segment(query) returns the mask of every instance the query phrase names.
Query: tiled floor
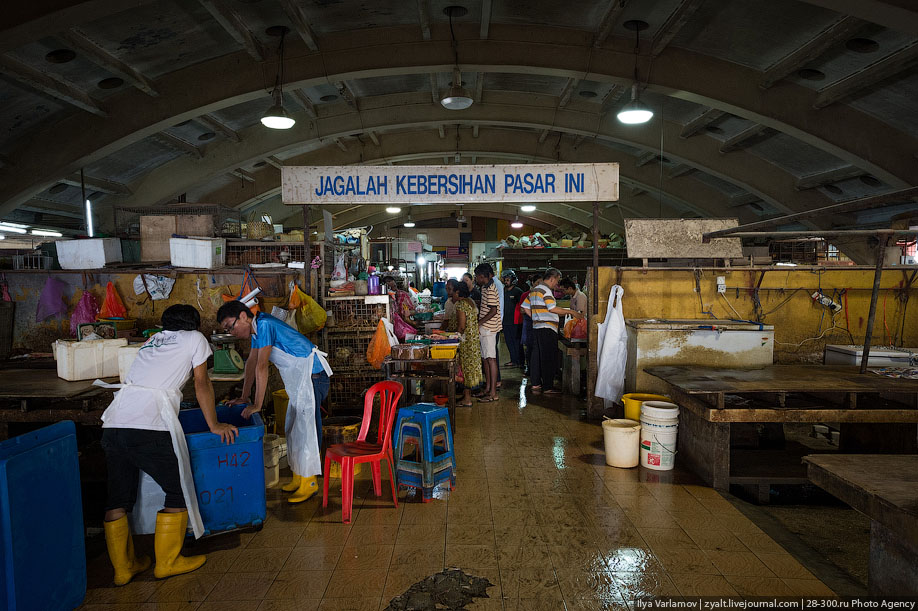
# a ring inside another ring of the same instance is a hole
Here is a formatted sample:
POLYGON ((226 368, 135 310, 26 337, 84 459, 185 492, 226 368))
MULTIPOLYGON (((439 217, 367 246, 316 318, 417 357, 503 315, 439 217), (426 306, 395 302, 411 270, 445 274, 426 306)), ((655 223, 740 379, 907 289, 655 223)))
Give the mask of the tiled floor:
MULTIPOLYGON (((651 595, 831 595, 831 591, 718 493, 707 487, 672 482, 688 481, 682 473, 614 469, 604 465, 601 427, 577 420, 575 402, 542 397, 521 400, 509 379, 500 402, 459 409, 455 434, 459 479, 455 491, 441 490, 429 505, 402 491, 398 509, 393 508, 385 481, 383 499, 374 498, 369 481, 359 482, 352 526, 340 523, 340 487, 333 481, 329 509, 322 510, 320 496, 298 506, 289 506, 279 489, 268 490, 268 519, 262 531, 254 534, 225 534, 198 543, 196 549, 208 554, 207 562, 198 572, 157 582, 149 572, 122 589, 110 586, 112 570, 104 553, 89 564, 89 589, 83 609, 254 610, 259 611, 381 609, 415 582, 450 565, 491 580, 490 599, 478 599, 468 609, 514 610, 553 609, 583 610, 633 608, 634 599, 651 595)), ((149 547, 148 538, 139 538, 138 547, 149 547)))

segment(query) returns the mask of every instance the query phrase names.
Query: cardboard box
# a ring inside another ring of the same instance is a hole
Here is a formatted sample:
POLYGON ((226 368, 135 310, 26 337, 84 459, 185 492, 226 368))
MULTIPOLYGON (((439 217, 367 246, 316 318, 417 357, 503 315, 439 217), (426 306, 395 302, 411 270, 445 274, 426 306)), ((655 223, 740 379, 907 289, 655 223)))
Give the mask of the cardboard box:
POLYGON ((140 216, 141 244, 141 262, 170 261, 170 239, 175 235, 213 237, 213 215, 167 215, 163 216, 140 216))

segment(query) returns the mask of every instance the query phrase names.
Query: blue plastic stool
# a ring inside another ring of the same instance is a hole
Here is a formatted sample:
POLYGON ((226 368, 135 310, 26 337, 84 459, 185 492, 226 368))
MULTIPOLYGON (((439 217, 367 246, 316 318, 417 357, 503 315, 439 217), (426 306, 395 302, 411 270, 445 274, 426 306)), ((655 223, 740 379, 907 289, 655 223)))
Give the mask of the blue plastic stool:
POLYGON ((423 502, 429 502, 433 496, 433 489, 441 482, 448 481, 451 491, 456 485, 456 464, 448 409, 427 402, 399 409, 396 416, 394 431, 394 437, 396 477, 399 486, 413 487, 422 489, 423 502), (405 442, 412 442, 417 449, 414 460, 403 457, 405 442))

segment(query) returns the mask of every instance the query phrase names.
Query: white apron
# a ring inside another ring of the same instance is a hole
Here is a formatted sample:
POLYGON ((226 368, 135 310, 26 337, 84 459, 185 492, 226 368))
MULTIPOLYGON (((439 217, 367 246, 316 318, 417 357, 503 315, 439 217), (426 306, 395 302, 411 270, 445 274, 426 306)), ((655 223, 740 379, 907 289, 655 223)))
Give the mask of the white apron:
POLYGON ((288 452, 288 462, 292 472, 304 478, 322 474, 322 467, 315 423, 315 397, 312 381, 314 359, 318 358, 326 373, 331 377, 332 371, 326 359, 327 354, 314 347, 308 357, 295 357, 274 346, 271 351, 269 359, 278 369, 285 386, 289 401, 286 415, 285 430, 288 452))
POLYGON ((173 448, 178 462, 182 490, 188 513, 188 522, 192 529, 196 539, 204 535, 203 521, 199 510, 185 434, 181 426, 178 416, 180 410, 182 395, 179 390, 167 390, 128 384, 108 384, 96 379, 93 385, 114 389, 120 389, 115 395, 113 401, 100 418, 105 422, 107 416, 116 412, 135 393, 150 393, 155 397, 160 416, 167 425, 171 436, 173 448))

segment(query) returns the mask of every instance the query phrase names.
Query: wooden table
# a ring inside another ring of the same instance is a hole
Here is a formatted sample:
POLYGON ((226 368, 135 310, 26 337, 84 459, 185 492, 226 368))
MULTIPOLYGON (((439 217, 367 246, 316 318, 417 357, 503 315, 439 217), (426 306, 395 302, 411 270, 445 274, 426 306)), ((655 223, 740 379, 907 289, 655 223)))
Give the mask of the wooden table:
MULTIPOLYGON (((3 381, 0 385, 0 439, 7 439, 10 422, 30 423, 51 423, 63 420, 72 420, 78 423, 91 424, 101 424, 101 414, 111 401, 114 391, 91 385, 94 380, 68 381, 58 378, 56 369, 25 368, 21 369, 5 369, 0 372, 3 381)), ((103 378, 107 382, 117 384, 118 378, 103 378)))
POLYGON ((458 350, 456 356, 451 359, 434 359, 396 360, 387 356, 383 363, 383 369, 386 379, 396 381, 402 384, 404 389, 402 396, 403 405, 408 405, 408 384, 410 379, 432 380, 446 382, 448 398, 448 408, 450 419, 450 423, 455 435, 455 424, 456 400, 455 382, 459 364, 458 350))
MULTIPOLYGON (((750 456, 749 467, 744 473, 741 459, 731 466, 731 425, 735 423, 918 423, 918 380, 888 378, 869 372, 861 375, 854 366, 776 365, 757 369, 710 368, 693 366, 662 366, 647 368, 646 372, 665 381, 670 387, 669 394, 680 407, 678 446, 679 458, 714 488, 726 491, 731 484, 757 486, 760 500, 766 501, 770 484, 801 484, 809 482, 799 458, 810 450, 789 458, 777 450, 765 455, 750 456)), ((747 457, 741 452, 734 453, 733 460, 747 457)))
POLYGON ((588 356, 588 349, 587 340, 570 339, 559 337, 559 347, 562 357, 562 386, 564 390, 568 390, 574 397, 579 397, 581 388, 581 359, 588 356))
POLYGON ((871 519, 870 551, 868 569, 868 591, 871 596, 918 596, 918 455, 815 455, 804 458, 809 479, 814 483, 848 504, 871 519))

